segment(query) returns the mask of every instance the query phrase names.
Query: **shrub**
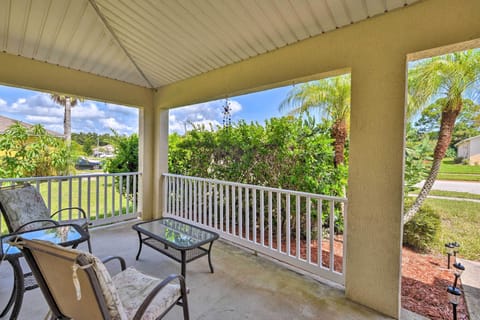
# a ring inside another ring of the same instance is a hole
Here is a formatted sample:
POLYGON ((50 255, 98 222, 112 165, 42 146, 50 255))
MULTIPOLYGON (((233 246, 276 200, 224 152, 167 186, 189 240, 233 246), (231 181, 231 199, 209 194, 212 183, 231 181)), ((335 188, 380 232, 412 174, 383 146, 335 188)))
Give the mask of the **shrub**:
MULTIPOLYGON (((437 236, 440 226, 440 216, 433 208, 424 203, 414 218, 404 225, 403 240, 403 244, 421 252, 427 252, 437 236)), ((406 200, 405 206, 406 210, 413 202, 406 200)))
POLYGON ((454 161, 455 164, 459 164, 463 162, 464 160, 464 158, 462 157, 456 157, 455 156, 454 161))

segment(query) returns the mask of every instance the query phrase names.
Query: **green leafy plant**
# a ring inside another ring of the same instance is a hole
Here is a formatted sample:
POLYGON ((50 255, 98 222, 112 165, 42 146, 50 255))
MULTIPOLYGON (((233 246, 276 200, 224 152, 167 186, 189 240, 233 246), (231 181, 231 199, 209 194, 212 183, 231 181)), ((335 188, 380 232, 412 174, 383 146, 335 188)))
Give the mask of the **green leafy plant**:
MULTIPOLYGON (((138 134, 133 134, 129 136, 123 136, 114 131, 113 132, 114 136, 112 139, 112 143, 115 147, 115 157, 109 159, 105 162, 104 169, 106 172, 113 173, 136 172, 138 171, 138 134)), ((125 195, 133 198, 134 195, 134 191, 138 190, 138 180, 135 186, 133 179, 129 179, 129 183, 127 183, 127 179, 123 179, 121 185, 118 180, 120 179, 116 178, 116 184, 118 189, 125 195)))
MULTIPOLYGON (((416 215, 404 225, 403 244, 413 248, 421 252, 428 252, 430 247, 435 241, 439 233, 441 221, 440 216, 434 209, 427 204, 424 204, 416 215)), ((405 201, 409 203, 413 201, 405 201)))
POLYGON ((415 185, 418 183, 428 175, 428 167, 426 161, 431 160, 432 142, 426 137, 422 140, 417 142, 413 141, 408 141, 405 150, 405 159, 404 182, 405 186, 404 191, 406 195, 415 189, 415 185))
MULTIPOLYGON (((169 172, 184 175, 244 183, 335 196, 343 196, 347 185, 348 169, 346 164, 334 165, 332 138, 328 126, 316 123, 312 117, 307 116, 303 118, 284 117, 269 119, 263 127, 257 123, 248 124, 242 121, 227 128, 215 130, 202 126, 195 127, 183 136, 175 134, 169 137, 169 172)), ((342 208, 335 208, 335 230, 340 233, 343 229, 342 208)), ((321 214, 312 209, 312 218, 316 219, 323 216, 323 221, 328 222, 329 209, 325 206, 321 214)), ((293 213, 296 206, 294 198, 291 200, 291 208, 293 213)), ((283 225, 286 223, 285 212, 281 212, 283 225)), ((305 204, 301 203, 301 211, 305 212, 305 204)), ((292 218, 291 227, 297 222, 292 218)), ((277 223, 274 217, 273 226, 277 223)), ((287 204, 282 203, 282 209, 287 204)), ((344 155, 348 159, 348 152, 344 155)))
POLYGON ((42 176, 64 175, 69 174, 73 167, 70 149, 62 139, 53 136, 48 133, 43 126, 37 125, 27 128, 17 122, 8 128, 0 137, 0 176, 7 178, 42 176))

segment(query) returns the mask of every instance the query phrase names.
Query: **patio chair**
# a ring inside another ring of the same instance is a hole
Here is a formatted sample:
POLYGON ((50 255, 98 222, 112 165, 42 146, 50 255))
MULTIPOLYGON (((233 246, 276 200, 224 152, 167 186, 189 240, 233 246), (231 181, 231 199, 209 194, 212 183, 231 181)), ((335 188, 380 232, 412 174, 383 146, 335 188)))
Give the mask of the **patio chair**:
MULTIPOLYGON (((4 217, 9 233, 27 231, 47 226, 53 224, 61 224, 72 223, 80 225, 88 234, 89 222, 83 209, 78 207, 74 207, 64 208, 56 212, 51 215, 41 195, 37 189, 28 183, 9 186, 0 188, 0 210, 4 217), (69 219, 60 221, 56 219, 56 216, 65 211, 69 213, 69 219), (72 215, 73 210, 77 215, 72 215)), ((87 239, 89 253, 93 252, 92 251, 90 239, 87 239)))
POLYGON ((27 240, 19 237, 13 242, 23 253, 46 299, 52 314, 52 319, 128 319, 141 320, 160 319, 176 305, 182 305, 184 319, 189 319, 187 292, 184 279, 181 275, 171 275, 163 280, 146 275, 131 267, 125 270, 125 261, 119 257, 109 257, 101 261, 90 253, 80 251, 55 245, 46 241, 36 240, 27 240), (103 263, 115 259, 119 261, 122 271, 111 277, 103 263), (172 284, 173 280, 178 280, 179 284, 172 284))

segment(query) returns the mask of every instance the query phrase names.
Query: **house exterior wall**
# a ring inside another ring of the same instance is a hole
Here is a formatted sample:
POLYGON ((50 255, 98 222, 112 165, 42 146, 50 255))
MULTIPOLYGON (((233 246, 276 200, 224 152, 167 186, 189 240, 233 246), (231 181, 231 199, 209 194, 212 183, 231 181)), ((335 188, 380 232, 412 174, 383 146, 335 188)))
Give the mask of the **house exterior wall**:
POLYGON ((457 150, 457 157, 458 157, 465 158, 463 159, 469 158, 470 152, 470 142, 468 141, 466 141, 459 144, 458 143, 457 150))
POLYGON ((469 144, 469 162, 471 165, 480 164, 480 137, 479 137, 471 140, 469 144))
POLYGON ((480 164, 480 135, 472 138, 462 141, 457 144, 457 157, 464 158, 462 159, 467 159, 470 165, 476 165, 480 164))
POLYGON ((477 155, 472 155, 469 160, 469 164, 472 165, 480 165, 480 154, 475 154, 477 155))
MULTIPOLYGON (((143 209, 142 216, 145 220, 161 215, 162 197, 161 173, 167 171, 168 133, 168 109, 184 105, 265 89, 298 81, 318 78, 348 70, 352 73, 350 166, 349 171, 346 273, 346 294, 350 299, 396 318, 400 317, 400 298, 403 184, 403 168, 405 97, 407 55, 426 50, 414 57, 428 56, 431 49, 480 38, 480 0, 425 0, 408 7, 315 37, 263 55, 160 88, 157 92, 125 83, 2 53, 0 53, 0 83, 33 89, 66 93, 140 108, 140 162, 142 173, 143 209)), ((460 47, 439 48, 439 55, 460 47)))

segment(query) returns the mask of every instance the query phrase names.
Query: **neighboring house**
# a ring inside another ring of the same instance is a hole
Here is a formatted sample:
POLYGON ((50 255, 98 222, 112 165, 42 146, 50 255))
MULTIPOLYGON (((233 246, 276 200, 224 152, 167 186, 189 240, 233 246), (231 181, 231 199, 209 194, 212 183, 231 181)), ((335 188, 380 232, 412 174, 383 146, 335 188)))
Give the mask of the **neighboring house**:
POLYGON ((457 147, 457 156, 467 160, 470 165, 475 165, 480 164, 480 135, 473 137, 461 141, 454 145, 457 147))
MULTIPOLYGON (((0 134, 2 134, 11 126, 17 122, 24 127, 28 129, 32 127, 34 125, 6 117, 0 115, 0 134)), ((59 138, 63 138, 63 134, 46 129, 47 132, 52 135, 59 138)))
POLYGON ((115 150, 114 146, 110 145, 104 145, 106 146, 102 146, 94 148, 93 149, 93 156, 102 158, 106 157, 106 158, 114 156, 115 150))

